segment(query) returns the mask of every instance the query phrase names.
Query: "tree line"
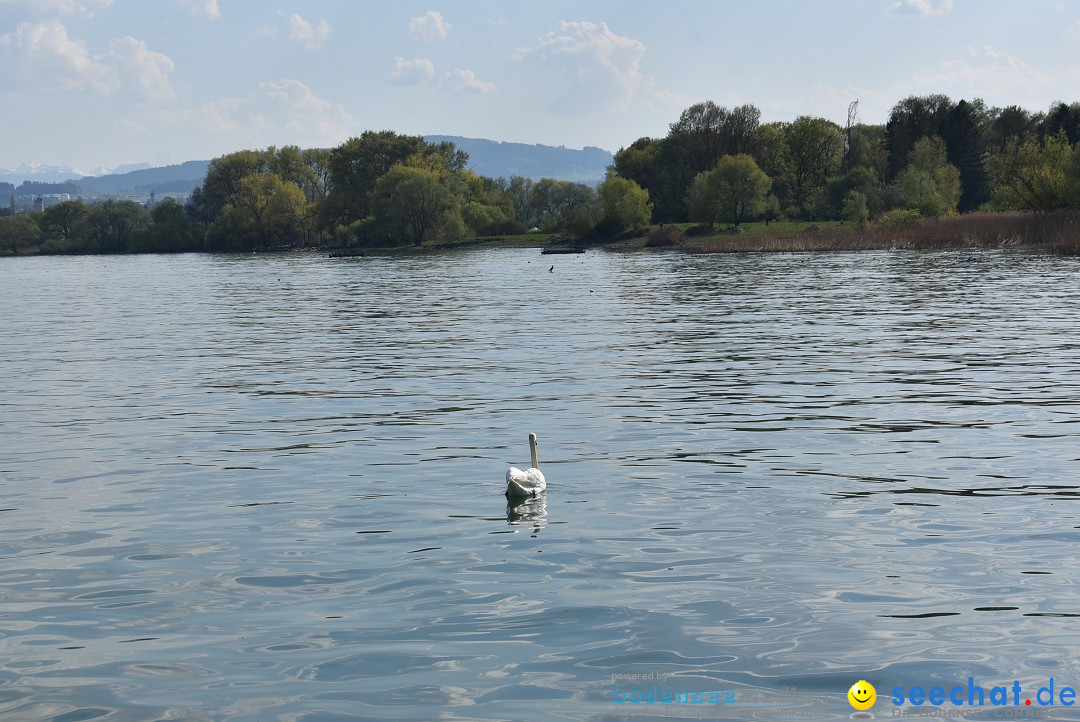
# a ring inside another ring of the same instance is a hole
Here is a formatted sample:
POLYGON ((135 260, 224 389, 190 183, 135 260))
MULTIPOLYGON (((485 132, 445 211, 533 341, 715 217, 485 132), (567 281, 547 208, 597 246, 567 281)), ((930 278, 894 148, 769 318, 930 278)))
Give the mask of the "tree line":
POLYGON ((707 101, 687 108, 663 138, 641 138, 616 153, 612 172, 639 184, 650 194, 654 222, 721 221, 737 224, 745 219, 850 220, 861 222, 895 212, 931 217, 977 210, 1048 210, 1080 207, 1080 103, 1055 103, 1046 113, 1032 113, 1016 106, 992 109, 979 99, 955 102, 943 95, 910 96, 894 106, 885 125, 855 123, 853 103, 846 127, 820 117, 801 116, 790 122, 761 123, 759 110, 751 104, 729 109, 707 101))
POLYGON ((792 121, 763 123, 755 105, 725 108, 708 101, 688 107, 661 138, 642 137, 616 153, 607 178, 597 186, 552 179, 488 178, 467 169, 468 155, 449 142, 429 143, 421 137, 369 130, 332 149, 304 149, 294 146, 238 151, 212 160, 205 179, 185 206, 168 199, 148 209, 132 201, 64 202, 35 213, 0 218, 0 251, 101 252, 242 251, 309 246, 375 246, 521 234, 532 229, 606 238, 658 223, 738 223, 761 219, 865 221, 899 215, 904 218, 932 217, 976 210, 1048 210, 1080 207, 1080 103, 1056 103, 1046 112, 1034 113, 1015 106, 992 109, 979 99, 954 101, 943 95, 912 96, 896 104, 883 126, 855 122, 854 103, 845 127, 820 117, 801 116, 792 121))
POLYGON ((432 240, 453 241, 469 236, 513 235, 537 228, 587 234, 599 228, 615 233, 646 226, 651 215, 646 192, 628 180, 612 177, 597 186, 545 178, 537 182, 521 177, 491 179, 467 169, 468 156, 449 142, 429 143, 420 136, 401 135, 391 131, 368 131, 332 149, 301 149, 295 146, 234 152, 211 161, 205 180, 184 206, 168 198, 148 209, 132 201, 112 201, 91 205, 78 201, 60 203, 36 213, 0 219, 0 248, 13 252, 35 246, 42 252, 140 252, 211 251, 236 252, 318 246, 378 246, 408 243, 417 246, 432 240))

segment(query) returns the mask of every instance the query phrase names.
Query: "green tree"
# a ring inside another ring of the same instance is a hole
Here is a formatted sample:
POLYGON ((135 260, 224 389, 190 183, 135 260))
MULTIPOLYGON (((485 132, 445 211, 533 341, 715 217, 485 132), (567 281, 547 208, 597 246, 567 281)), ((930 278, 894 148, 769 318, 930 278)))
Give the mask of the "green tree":
POLYGON ((729 110, 710 101, 706 101, 691 106, 684 110, 677 122, 671 125, 668 137, 679 140, 684 163, 693 175, 713 167, 722 155, 731 155, 751 152, 760 119, 760 111, 752 105, 745 105, 729 110))
POLYGON ((629 146, 618 150, 614 155, 613 168, 615 175, 634 181, 640 186, 647 189, 655 184, 656 176, 659 171, 657 160, 658 141, 648 137, 642 137, 635 141, 629 146))
POLYGON ((629 146, 621 149, 614 156, 613 170, 615 175, 633 181, 647 191, 654 208, 654 218, 661 222, 677 220, 685 216, 683 205, 687 185, 692 179, 689 169, 682 165, 678 140, 670 136, 664 139, 640 138, 629 146))
MULTIPOLYGON (((597 191, 583 183, 564 181, 559 186, 556 196, 556 204, 557 212, 563 224, 568 224, 578 211, 597 202, 597 191)), ((648 199, 648 194, 642 190, 645 194, 646 202, 648 199)))
POLYGON ((249 150, 244 150, 213 159, 209 165, 206 178, 202 186, 195 191, 192 199, 198 218, 208 225, 216 221, 225 207, 235 206, 240 192, 241 181, 250 175, 265 172, 267 167, 267 154, 249 150))
POLYGON ((302 190, 304 190, 309 202, 314 203, 322 201, 332 189, 330 178, 330 165, 331 153, 329 149, 316 148, 302 150, 302 157, 304 162, 310 170, 310 174, 305 177, 306 185, 301 185, 302 190))
POLYGON ((199 229, 185 207, 172 198, 166 198, 152 207, 150 211, 151 224, 148 232, 145 246, 139 250, 161 253, 189 251, 200 250, 201 244, 199 229))
POLYGON ((429 146, 421 136, 400 135, 392 131, 365 131, 358 137, 351 138, 331 151, 329 163, 329 181, 331 189, 322 204, 321 214, 325 226, 347 225, 372 215, 371 197, 377 183, 394 165, 403 163, 411 157, 425 150, 429 146))
POLYGON ((524 224, 529 224, 536 220, 531 201, 531 193, 534 182, 529 178, 521 176, 511 176, 507 191, 513 206, 515 217, 524 224))
POLYGON ((22 249, 37 241, 41 235, 41 231, 38 225, 28 214, 0 216, 0 247, 12 254, 17 254, 22 249))
POLYGON ((313 171, 306 161, 302 150, 296 145, 287 145, 278 149, 272 146, 266 150, 268 172, 278 176, 283 182, 290 182, 302 188, 312 184, 313 171))
POLYGON ((725 221, 738 225, 748 217, 760 212, 771 187, 771 180, 757 165, 750 155, 742 154, 722 157, 715 168, 696 177, 690 193, 689 204, 696 219, 711 223, 717 220, 725 221))
POLYGON ((844 197, 841 209, 841 218, 846 222, 861 226, 865 226, 869 218, 869 211, 866 196, 855 190, 850 190, 844 197))
POLYGON ((873 173, 879 187, 883 187, 887 181, 888 161, 888 152, 886 144, 886 127, 882 125, 873 125, 859 124, 852 128, 850 146, 848 152, 849 161, 852 166, 852 170, 859 168, 865 168, 873 173))
POLYGON ((1080 142, 1080 103, 1067 104, 1059 102, 1052 105, 1043 122, 1041 130, 1044 137, 1050 137, 1063 134, 1070 144, 1074 145, 1080 142))
POLYGON ((469 158, 469 154, 465 151, 457 149, 452 141, 442 141, 435 144, 425 143, 426 147, 420 155, 430 159, 433 167, 436 161, 440 167, 450 174, 460 174, 466 170, 469 158))
POLYGON ((89 206, 88 211, 76 221, 69 235, 68 242, 64 250, 81 253, 123 253, 138 249, 141 245, 148 229, 150 220, 149 214, 143 206, 133 201, 109 199, 99 204, 89 206))
POLYGON ((559 198, 558 200, 560 181, 550 178, 543 178, 533 184, 530 190, 529 204, 532 210, 532 214, 536 219, 538 225, 542 226, 555 220, 558 210, 559 198))
POLYGON ((250 237, 254 239, 254 246, 268 248, 276 245, 291 244, 297 239, 302 222, 307 212, 307 201, 303 191, 294 183, 285 181, 277 175, 253 174, 242 179, 235 205, 236 209, 247 222, 250 237))
POLYGON ((463 223, 467 231, 479 236, 498 235, 514 235, 525 232, 526 226, 516 219, 514 201, 509 189, 509 183, 503 178, 494 179, 487 177, 477 176, 469 170, 458 173, 459 185, 462 189, 460 211, 463 223))
POLYGON ((789 158, 789 186, 790 200, 803 216, 810 215, 815 191, 823 187, 831 175, 839 169, 844 149, 844 136, 839 126, 825 119, 807 116, 801 116, 783 128, 787 143, 789 158))
POLYGON ((778 194, 778 198, 786 200, 787 196, 786 189, 781 187, 781 178, 790 175, 791 169, 791 162, 790 151, 785 132, 785 123, 769 123, 759 126, 754 141, 754 150, 752 154, 757 164, 768 176, 774 180, 773 192, 778 194))
POLYGON ((62 242, 66 243, 78 220, 88 212, 87 206, 80 200, 65 201, 49 207, 44 212, 42 223, 42 228, 49 236, 62 242))
POLYGON ((652 209, 648 193, 633 181, 615 176, 611 176, 601 183, 597 190, 603 214, 602 227, 610 232, 619 233, 629 229, 641 229, 649 224, 652 209))
POLYGON ((1037 134, 1038 128, 1038 121, 1032 114, 1016 105, 1012 105, 994 112, 988 128, 988 148, 998 151, 1003 150, 1008 142, 1012 140, 1022 143, 1037 134))
POLYGON ((958 168, 962 190, 957 208, 960 213, 976 209, 988 200, 990 195, 990 181, 985 162, 986 149, 985 144, 988 122, 982 100, 971 103, 962 99, 948 112, 941 129, 941 136, 945 143, 948 162, 958 168))
MULTIPOLYGON (((437 170, 398 164, 393 166, 378 179, 372 198, 374 217, 394 236, 403 236, 418 247, 447 221, 449 212, 458 210, 453 204, 450 190, 437 170)), ((454 225, 461 219, 458 212, 454 225)))
POLYGON ((956 167, 948 163, 945 145, 939 136, 921 138, 912 149, 908 165, 898 177, 897 184, 904 209, 918 209, 923 217, 932 217, 955 213, 961 194, 960 172, 956 167))
POLYGON ((617 176, 634 181, 647 191, 654 208, 652 217, 659 222, 675 221, 685 218, 687 192, 696 175, 713 167, 721 156, 755 151, 761 112, 751 104, 728 109, 708 101, 686 108, 663 139, 641 138, 615 154, 614 171, 617 176))
POLYGON ((856 191, 862 195, 871 215, 878 215, 883 209, 883 203, 882 194, 878 178, 872 170, 865 166, 857 166, 846 174, 830 179, 826 187, 830 210, 830 215, 841 217, 844 200, 849 192, 856 191))
POLYGON ((1073 176, 1074 151, 1064 134, 1048 137, 1042 144, 1033 136, 1022 142, 1015 138, 1007 141, 1004 148, 990 157, 989 164, 995 187, 991 200, 992 205, 997 209, 1052 210, 1070 205, 1070 180, 1073 176))
POLYGON ((893 108, 886 126, 885 142, 888 149, 888 167, 887 176, 890 180, 896 178, 906 166, 911 152, 917 142, 924 137, 939 135, 946 120, 953 108, 952 102, 947 96, 938 94, 926 96, 911 96, 897 103, 893 108))
POLYGON ((1080 209, 1080 142, 1073 147, 1066 174, 1066 202, 1069 207, 1075 209, 1080 209))

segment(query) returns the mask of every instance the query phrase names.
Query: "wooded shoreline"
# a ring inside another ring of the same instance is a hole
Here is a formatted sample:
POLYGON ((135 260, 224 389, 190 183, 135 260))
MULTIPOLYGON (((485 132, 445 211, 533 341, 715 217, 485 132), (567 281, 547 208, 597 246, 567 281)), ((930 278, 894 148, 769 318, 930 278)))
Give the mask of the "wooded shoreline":
MULTIPOLYGON (((614 236, 597 236, 579 241, 584 248, 618 251, 672 251, 698 254, 886 251, 901 250, 934 251, 972 249, 992 249, 1080 256, 1080 211, 1033 212, 983 212, 929 219, 911 219, 891 225, 879 223, 854 226, 840 222, 804 223, 782 222, 753 222, 736 229, 687 224, 654 225, 649 231, 629 232, 614 236)), ((284 246, 243 252, 254 253, 311 252, 336 257, 352 257, 423 254, 459 250, 506 248, 534 248, 538 250, 566 238, 556 234, 534 233, 505 236, 471 237, 453 241, 435 242, 419 247, 411 245, 387 245, 343 252, 340 247, 311 245, 284 246)), ((100 251, 75 252, 28 249, 17 254, 0 248, 0 256, 97 255, 100 251)), ((119 254, 208 252, 213 253, 236 253, 232 251, 126 251, 119 254)))
POLYGON ((468 155, 449 142, 434 143, 392 131, 366 131, 332 149, 289 146, 233 152, 210 161, 205 180, 185 205, 170 199, 144 205, 126 200, 44 202, 31 214, 0 208, 0 250, 11 253, 261 252, 289 248, 380 251, 403 246, 441 248, 480 244, 541 245, 555 233, 593 245, 686 249, 698 252, 1028 246, 1075 254, 1076 234, 1067 214, 1080 212, 1080 103, 1055 103, 1046 114, 933 95, 907 98, 895 106, 886 125, 858 124, 853 101, 845 128, 819 117, 801 116, 792 121, 762 122, 756 106, 724 108, 708 101, 688 107, 662 138, 640 138, 616 153, 605 179, 596 186, 549 178, 479 176, 468 167, 468 155))

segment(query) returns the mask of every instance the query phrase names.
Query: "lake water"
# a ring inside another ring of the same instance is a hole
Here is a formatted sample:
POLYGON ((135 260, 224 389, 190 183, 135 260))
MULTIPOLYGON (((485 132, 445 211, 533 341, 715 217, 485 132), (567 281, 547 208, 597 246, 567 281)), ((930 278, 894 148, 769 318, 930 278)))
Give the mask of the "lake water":
POLYGON ((780 255, 589 254, 542 258, 536 251, 492 250, 417 257, 333 259, 311 255, 0 258, 0 718, 16 720, 278 720, 413 719, 595 720, 674 713, 676 705, 629 701, 680 690, 724 693, 728 703, 682 700, 682 716, 749 720, 798 708, 833 719, 851 716, 846 690, 861 678, 877 686, 876 718, 893 717, 893 687, 1020 684, 1027 699, 1048 683, 1080 689, 1080 329, 1080 261, 989 252, 780 255), (527 432, 537 432, 547 498, 511 509, 502 494, 506 466, 527 466, 527 432))

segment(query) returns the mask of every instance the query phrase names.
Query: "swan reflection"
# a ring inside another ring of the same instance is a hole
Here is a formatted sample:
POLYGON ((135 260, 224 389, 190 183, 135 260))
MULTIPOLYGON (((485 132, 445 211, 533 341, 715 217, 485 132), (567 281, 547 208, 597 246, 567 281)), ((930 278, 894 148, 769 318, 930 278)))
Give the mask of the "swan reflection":
POLYGON ((547 518, 546 493, 541 493, 537 496, 524 499, 508 499, 507 508, 507 523, 514 526, 528 524, 533 524, 533 532, 537 533, 546 526, 547 518))

